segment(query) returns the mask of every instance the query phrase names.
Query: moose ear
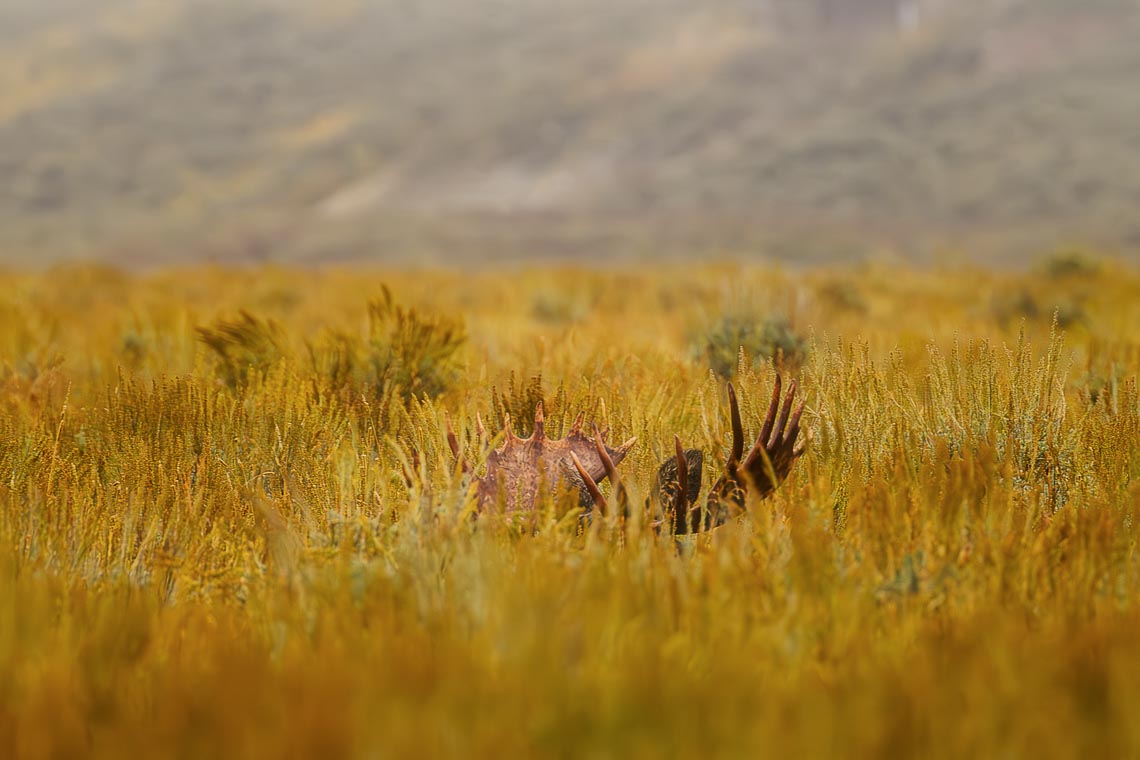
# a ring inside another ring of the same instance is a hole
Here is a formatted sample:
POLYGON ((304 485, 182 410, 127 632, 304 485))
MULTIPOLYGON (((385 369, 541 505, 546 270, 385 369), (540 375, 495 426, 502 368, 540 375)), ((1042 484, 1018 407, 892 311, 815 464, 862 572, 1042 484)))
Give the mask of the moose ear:
MULTIPOLYGON (((680 486, 677 457, 673 456, 667 459, 660 465, 653 490, 662 508, 666 513, 676 508, 680 486)), ((686 494, 685 503, 690 506, 696 504, 702 487, 703 469, 703 453, 697 449, 690 449, 683 452, 686 468, 686 494)))

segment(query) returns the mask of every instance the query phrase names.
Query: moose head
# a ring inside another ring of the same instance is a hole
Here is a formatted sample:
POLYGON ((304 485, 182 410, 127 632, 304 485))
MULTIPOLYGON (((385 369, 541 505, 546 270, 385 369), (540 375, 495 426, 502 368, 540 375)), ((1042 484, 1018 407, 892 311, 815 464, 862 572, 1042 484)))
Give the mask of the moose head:
MULTIPOLYGON (((797 442, 804 404, 795 405, 795 382, 790 383, 781 405, 782 381, 778 374, 765 421, 753 446, 746 456, 744 434, 735 388, 727 385, 733 441, 722 475, 713 482, 703 503, 700 499, 703 477, 703 453, 697 449, 684 449, 679 437, 674 435, 675 454, 660 465, 649 499, 663 526, 675 534, 693 533, 721 525, 744 506, 750 489, 761 499, 773 493, 805 450, 797 442)), ((617 469, 637 441, 634 437, 613 449, 606 443, 607 432, 593 426, 591 437, 583 432, 583 414, 579 414, 566 437, 558 439, 547 438, 542 403, 537 406, 532 436, 522 439, 514 433, 509 415, 504 422, 505 443, 488 455, 486 475, 477 479, 476 497, 481 511, 501 504, 508 511, 533 509, 541 493, 570 489, 577 491, 581 506, 609 512, 611 506, 598 485, 609 478, 615 499, 626 509, 626 493, 617 469)), ((447 421, 448 445, 465 473, 472 470, 461 454, 458 438, 447 421)))

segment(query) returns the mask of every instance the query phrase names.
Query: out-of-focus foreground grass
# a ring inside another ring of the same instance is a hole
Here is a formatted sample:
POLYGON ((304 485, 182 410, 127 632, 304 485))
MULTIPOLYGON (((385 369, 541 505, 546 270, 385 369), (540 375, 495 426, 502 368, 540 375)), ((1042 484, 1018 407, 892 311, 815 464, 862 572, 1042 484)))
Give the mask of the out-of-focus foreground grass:
POLYGON ((92 268, 0 277, 0 757, 533 755, 662 756, 1126 756, 1140 752, 1140 599, 1134 511, 1140 506, 1140 275, 1070 256, 1030 274, 912 272, 882 265, 800 273, 742 266, 638 271, 518 270, 484 274, 189 270, 134 277, 92 268), (721 461, 728 434, 723 378, 733 374, 743 400, 746 430, 756 432, 773 377, 771 355, 802 383, 810 450, 776 496, 715 533, 680 545, 645 528, 641 515, 583 523, 558 504, 525 521, 470 517, 472 505, 442 436, 446 410, 472 460, 483 463, 475 422, 513 413, 520 434, 540 397, 555 435, 577 411, 640 441, 622 471, 638 505, 676 434, 721 461))

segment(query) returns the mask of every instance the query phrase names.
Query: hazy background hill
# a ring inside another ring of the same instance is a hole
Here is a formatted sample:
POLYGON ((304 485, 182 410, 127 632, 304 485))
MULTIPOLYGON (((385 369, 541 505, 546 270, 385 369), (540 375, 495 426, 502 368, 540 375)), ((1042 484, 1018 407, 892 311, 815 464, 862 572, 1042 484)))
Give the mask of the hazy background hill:
POLYGON ((308 261, 762 252, 802 260, 830 259, 885 248, 916 256, 959 247, 1012 261, 1065 243, 1097 245, 1131 255, 1140 243, 1140 0, 422 0, 184 0, 0 0, 0 261, 95 256, 132 264, 196 258, 308 261))

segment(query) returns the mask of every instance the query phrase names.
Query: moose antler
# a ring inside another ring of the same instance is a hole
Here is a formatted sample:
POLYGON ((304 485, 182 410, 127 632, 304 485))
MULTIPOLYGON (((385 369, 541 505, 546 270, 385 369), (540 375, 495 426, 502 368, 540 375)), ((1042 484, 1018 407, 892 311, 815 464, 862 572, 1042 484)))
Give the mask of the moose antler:
MULTIPOLYGON (((777 375, 772 398, 764 425, 748 456, 744 457, 744 434, 735 388, 729 383, 728 392, 733 443, 723 476, 712 485, 703 510, 699 501, 703 475, 703 453, 696 449, 684 450, 679 436, 674 436, 675 455, 660 465, 654 490, 665 521, 673 534, 685 534, 715 527, 727 521, 735 510, 744 508, 749 487, 761 498, 769 496, 788 475, 795 460, 804 453, 805 447, 796 445, 803 408, 802 402, 793 412, 796 387, 794 382, 790 383, 782 408, 780 402, 782 379, 777 375)), ((575 462, 578 473, 595 503, 604 510, 609 509, 606 500, 586 469, 575 462)), ((625 492, 613 467, 606 470, 619 495, 619 501, 625 502, 625 492)))
POLYGON ((675 438, 677 452, 674 458, 663 463, 658 473, 656 491, 666 519, 674 533, 683 534, 721 525, 745 505, 748 489, 752 488, 760 499, 771 494, 788 475, 794 462, 804 453, 806 447, 796 445, 803 409, 803 402, 794 408, 796 384, 791 382, 781 407, 782 378, 777 375, 767 415, 758 437, 747 457, 743 457, 744 437, 736 391, 732 385, 728 384, 728 393, 733 442, 723 475, 712 485, 704 509, 698 501, 702 459, 698 450, 682 451, 679 439, 675 438), (697 483, 694 489, 692 482, 695 468, 697 483))
MULTIPOLYGON (((666 524, 675 535, 695 532, 724 524, 736 510, 744 508, 749 488, 760 498, 770 495, 787 476, 795 460, 804 453, 804 447, 796 445, 804 404, 794 407, 796 384, 790 383, 781 406, 782 379, 777 375, 768 413, 760 433, 748 455, 744 457, 744 436, 735 387, 727 385, 733 441, 723 474, 711 487, 704 505, 699 501, 703 476, 703 455, 699 449, 684 449, 679 436, 674 436, 675 455, 661 464, 653 491, 666 524)), ((507 510, 533 509, 543 486, 553 492, 569 487, 578 489, 580 505, 608 512, 611 506, 598 485, 609 478, 619 506, 624 512, 629 498, 616 469, 637 441, 633 437, 615 449, 605 445, 606 433, 594 426, 592 439, 582 433, 583 415, 579 414, 566 438, 556 440, 546 437, 542 403, 536 407, 534 431, 526 440, 515 435, 508 415, 504 422, 505 444, 488 455, 486 476, 477 479, 477 500, 482 510, 502 501, 507 510)), ((447 443, 464 473, 472 472, 463 456, 450 419, 446 419, 447 443)), ((477 421, 479 437, 483 438, 482 420, 477 421)))
MULTIPOLYGON (((509 415, 505 415, 504 424, 505 443, 487 456, 487 475, 477 479, 477 499, 481 510, 492 507, 502 498, 507 511, 533 509, 543 486, 553 494, 568 487, 577 489, 582 506, 588 506, 601 496, 597 485, 608 477, 616 483, 616 467, 627 456, 637 439, 631 438, 616 448, 609 448, 604 442, 607 431, 599 431, 595 424, 592 440, 583 434, 584 414, 579 414, 565 439, 547 438, 543 406, 540 402, 536 408, 534 430, 531 436, 525 439, 515 435, 509 415)), ((472 470, 461 454, 458 440, 448 418, 446 422, 448 445, 465 474, 472 470)))

